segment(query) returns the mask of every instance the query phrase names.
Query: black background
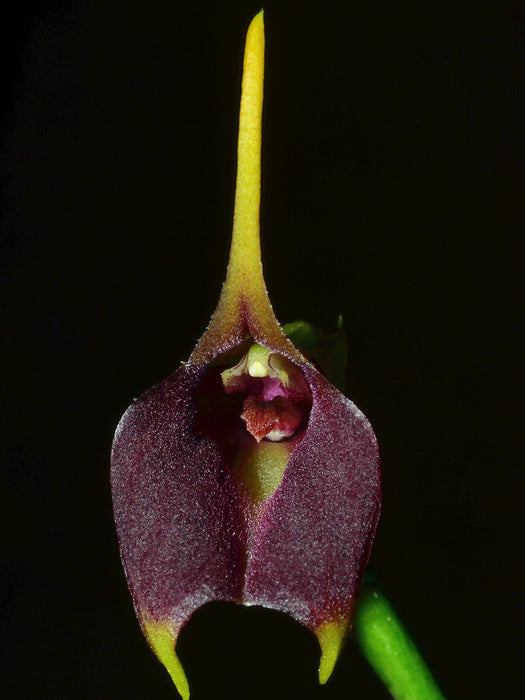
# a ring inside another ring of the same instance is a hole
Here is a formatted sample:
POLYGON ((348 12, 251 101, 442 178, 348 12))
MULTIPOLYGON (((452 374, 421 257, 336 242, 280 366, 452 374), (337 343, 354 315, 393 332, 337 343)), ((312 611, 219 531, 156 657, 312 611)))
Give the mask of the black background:
MULTIPOLYGON (((350 346, 348 393, 374 424, 384 456, 384 513, 372 562, 450 698, 520 697, 523 463, 522 430, 522 298, 523 234, 519 229, 524 192, 519 135, 523 112, 520 3, 265 3, 267 42, 263 161, 262 241, 266 280, 277 316, 282 322, 304 318, 329 331, 343 313, 350 346)), ((131 399, 171 372, 188 355, 211 315, 225 274, 232 214, 237 118, 244 33, 258 4, 78 2, 25 3, 1 29, 4 89, 2 131, 3 211, 2 234, 2 334, 7 353, 3 368, 2 426, 4 525, 3 697, 13 698, 174 698, 170 680, 142 640, 121 569, 111 515, 108 464, 113 429, 131 399)), ((388 698, 353 644, 347 646, 328 685, 316 686, 317 644, 308 632, 278 613, 219 604, 199 611, 182 633, 178 648, 196 700, 212 698, 388 698)))

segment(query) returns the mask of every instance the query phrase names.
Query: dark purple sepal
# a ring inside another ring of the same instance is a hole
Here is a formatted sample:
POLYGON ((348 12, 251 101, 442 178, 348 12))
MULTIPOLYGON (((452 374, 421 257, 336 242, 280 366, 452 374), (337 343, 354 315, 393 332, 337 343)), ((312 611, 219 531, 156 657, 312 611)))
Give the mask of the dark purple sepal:
POLYGON ((117 429, 112 454, 112 486, 115 519, 126 576, 140 618, 170 623, 179 630, 197 608, 210 601, 219 600, 257 604, 286 612, 313 631, 326 620, 350 618, 370 552, 380 512, 381 495, 378 445, 369 423, 357 407, 308 364, 301 367, 312 393, 313 402, 307 429, 291 455, 280 486, 266 502, 263 517, 252 523, 251 547, 247 552, 245 504, 218 444, 199 430, 194 398, 205 372, 188 364, 138 398, 125 413, 117 429))
POLYGON ((139 618, 143 621, 169 622, 174 629, 179 629, 197 608, 212 600, 241 600, 245 564, 245 535, 235 488, 230 473, 216 444, 196 429, 196 411, 193 399, 204 371, 187 364, 137 399, 124 414, 116 431, 112 454, 111 479, 115 520, 126 577, 139 618))
POLYGON ((244 593, 245 602, 254 603, 286 612, 313 631, 328 621, 350 619, 362 579, 370 554, 381 508, 381 483, 379 449, 369 422, 356 406, 308 364, 301 367, 312 392, 313 403, 306 433, 293 452, 280 485, 268 502, 250 553, 244 593))

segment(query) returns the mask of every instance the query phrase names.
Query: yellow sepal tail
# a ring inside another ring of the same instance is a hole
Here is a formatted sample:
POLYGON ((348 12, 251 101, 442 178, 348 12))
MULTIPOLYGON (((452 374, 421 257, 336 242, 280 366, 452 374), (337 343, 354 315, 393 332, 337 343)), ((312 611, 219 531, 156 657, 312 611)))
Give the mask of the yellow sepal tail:
POLYGON ((343 643, 349 631, 349 625, 347 620, 333 620, 325 623, 315 630, 321 649, 321 656, 319 668, 319 684, 325 684, 331 675, 342 648, 343 643))
POLYGON ((177 690, 180 694, 183 700, 189 700, 190 695, 189 686, 185 673, 179 660, 175 652, 176 636, 172 629, 168 626, 157 623, 149 622, 143 624, 143 628, 148 641, 150 645, 157 657, 165 667, 169 674, 177 690))
POLYGON ((235 339, 239 344, 246 338, 248 327, 261 344, 278 345, 290 359, 300 362, 304 359, 282 330, 274 314, 265 285, 261 258, 260 235, 261 152, 265 40, 263 10, 252 19, 247 32, 244 57, 238 140, 236 186, 232 236, 227 274, 218 304, 207 330, 199 341, 190 358, 190 363, 204 367, 218 352, 225 338, 235 339))

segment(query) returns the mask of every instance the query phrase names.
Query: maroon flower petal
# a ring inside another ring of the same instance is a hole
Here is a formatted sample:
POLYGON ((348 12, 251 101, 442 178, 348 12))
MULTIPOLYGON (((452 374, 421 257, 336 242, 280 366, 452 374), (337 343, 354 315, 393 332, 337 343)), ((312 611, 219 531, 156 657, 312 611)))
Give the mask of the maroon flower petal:
POLYGON ((378 446, 370 425, 362 413, 313 368, 306 364, 301 368, 311 389, 313 401, 307 430, 293 451, 279 487, 250 522, 250 546, 247 542, 245 497, 232 478, 232 472, 217 442, 199 430, 194 398, 205 372, 188 364, 136 400, 121 419, 115 438, 112 457, 112 484, 115 520, 128 583, 141 622, 169 626, 176 636, 194 611, 208 602, 218 600, 261 605, 286 612, 317 634, 321 626, 331 620, 348 628, 364 570, 368 560, 380 512, 380 476, 378 446))
POLYGON ((187 364, 134 402, 120 421, 113 446, 111 479, 116 527, 129 586, 140 620, 162 623, 171 622, 174 629, 179 630, 195 609, 212 600, 241 600, 245 555, 245 538, 239 503, 231 475, 216 444, 208 437, 196 430, 196 411, 193 398, 204 372, 187 364))
POLYGON ((377 442, 369 422, 353 403, 347 399, 312 368, 305 365, 303 370, 312 391, 313 402, 307 431, 290 458, 281 484, 269 501, 256 538, 250 553, 244 594, 245 600, 286 612, 314 631, 329 620, 348 620, 351 616, 363 573, 368 560, 379 516, 381 499, 379 456, 377 442))

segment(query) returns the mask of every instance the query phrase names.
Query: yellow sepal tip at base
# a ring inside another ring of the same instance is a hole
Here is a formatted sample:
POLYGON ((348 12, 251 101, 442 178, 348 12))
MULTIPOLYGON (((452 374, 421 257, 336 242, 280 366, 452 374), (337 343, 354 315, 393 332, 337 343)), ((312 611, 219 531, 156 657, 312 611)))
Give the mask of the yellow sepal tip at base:
POLYGON ((319 683, 324 684, 328 681, 333 671, 336 662, 340 654, 343 643, 348 631, 348 625, 347 621, 330 621, 320 626, 316 631, 316 635, 318 639, 321 649, 321 656, 319 668, 319 683))
POLYGON ((149 643, 157 657, 165 667, 169 674, 178 692, 184 700, 189 700, 190 695, 189 686, 185 673, 179 660, 175 652, 176 636, 170 627, 156 623, 143 623, 144 631, 149 643))

